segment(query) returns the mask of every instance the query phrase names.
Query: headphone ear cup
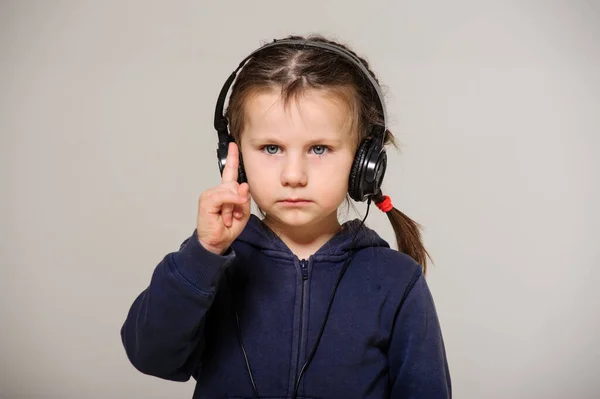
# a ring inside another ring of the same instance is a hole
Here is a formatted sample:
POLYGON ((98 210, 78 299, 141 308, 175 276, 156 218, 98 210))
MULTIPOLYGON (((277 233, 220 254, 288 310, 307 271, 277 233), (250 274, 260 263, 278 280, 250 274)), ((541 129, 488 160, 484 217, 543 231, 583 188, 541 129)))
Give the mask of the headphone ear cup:
MULTIPOLYGON (((228 154, 228 147, 230 142, 235 142, 232 136, 226 131, 226 141, 219 141, 217 152, 218 164, 221 176, 222 176, 224 168, 228 154)), ((238 147, 239 156, 238 171, 238 183, 240 184, 247 181, 241 152, 238 147)))
POLYGON ((243 162, 243 158, 241 152, 239 152, 239 157, 238 176, 238 183, 241 184, 248 181, 247 180, 243 162))
POLYGON ((361 181, 361 175, 363 171, 364 167, 365 159, 373 139, 367 138, 361 142, 355 155, 349 178, 348 191, 351 198, 356 201, 363 201, 363 197, 361 181))

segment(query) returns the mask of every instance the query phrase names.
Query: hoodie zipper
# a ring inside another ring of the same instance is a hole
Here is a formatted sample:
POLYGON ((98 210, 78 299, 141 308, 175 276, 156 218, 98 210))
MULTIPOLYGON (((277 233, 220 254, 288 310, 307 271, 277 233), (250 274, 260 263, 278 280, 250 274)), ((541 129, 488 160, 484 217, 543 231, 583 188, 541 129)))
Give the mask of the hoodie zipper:
POLYGON ((304 259, 299 261, 300 265, 302 278, 302 298, 300 312, 299 334, 297 354, 296 365, 295 369, 296 371, 292 387, 296 385, 296 380, 300 370, 299 368, 300 364, 300 355, 302 346, 304 339, 303 333, 304 325, 304 311, 306 304, 305 304, 307 297, 306 293, 307 289, 306 288, 308 277, 308 260, 304 259))
POLYGON ((302 273, 303 283, 308 279, 308 261, 304 259, 302 259, 301 261, 300 259, 300 264, 302 273))

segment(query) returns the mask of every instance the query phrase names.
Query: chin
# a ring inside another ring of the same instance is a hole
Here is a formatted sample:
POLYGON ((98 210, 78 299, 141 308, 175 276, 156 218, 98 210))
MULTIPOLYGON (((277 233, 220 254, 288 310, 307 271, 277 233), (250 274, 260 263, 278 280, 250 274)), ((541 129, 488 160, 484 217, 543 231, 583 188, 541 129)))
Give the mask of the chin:
POLYGON ((331 212, 320 213, 316 214, 314 211, 290 209, 286 210, 278 210, 271 209, 271 212, 266 212, 272 220, 290 227, 302 227, 311 225, 325 220, 331 212))
POLYGON ((275 211, 267 214, 271 216, 275 220, 286 225, 296 227, 304 226, 310 224, 318 219, 309 213, 304 211, 292 210, 287 210, 285 211, 275 211))

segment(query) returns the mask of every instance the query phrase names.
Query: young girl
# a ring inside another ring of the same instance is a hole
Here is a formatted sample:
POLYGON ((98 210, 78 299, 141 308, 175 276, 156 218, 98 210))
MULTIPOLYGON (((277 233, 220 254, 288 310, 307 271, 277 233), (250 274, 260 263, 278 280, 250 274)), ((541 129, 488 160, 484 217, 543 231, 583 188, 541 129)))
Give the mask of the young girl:
POLYGON ((293 36, 265 45, 245 59, 224 86, 217 105, 215 123, 220 139, 218 151, 223 183, 200 194, 196 228, 177 251, 167 254, 157 266, 148 287, 135 299, 120 333, 129 360, 141 372, 172 381, 197 380, 194 398, 451 398, 451 383, 443 340, 432 296, 425 281, 426 257, 418 225, 391 205, 391 200, 380 191, 386 163, 383 145, 393 143, 393 136, 385 127, 385 109, 378 84, 367 63, 346 47, 318 36, 306 38, 293 36), (374 201, 389 218, 396 233, 398 252, 359 219, 339 224, 338 209, 349 196, 356 201, 374 201), (222 114, 225 97, 235 78, 226 114, 222 114), (251 197, 259 208, 262 219, 250 213, 251 197))

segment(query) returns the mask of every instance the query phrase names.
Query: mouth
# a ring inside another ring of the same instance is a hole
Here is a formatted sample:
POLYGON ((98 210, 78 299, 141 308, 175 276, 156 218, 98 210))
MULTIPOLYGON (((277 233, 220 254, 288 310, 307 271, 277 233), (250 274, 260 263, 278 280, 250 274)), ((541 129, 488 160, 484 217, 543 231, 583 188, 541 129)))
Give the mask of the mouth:
POLYGON ((285 205, 298 205, 307 204, 313 201, 301 198, 287 198, 285 199, 279 201, 279 202, 285 205))

